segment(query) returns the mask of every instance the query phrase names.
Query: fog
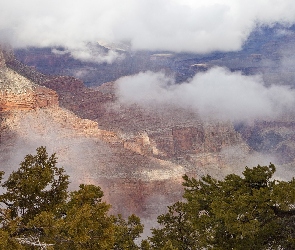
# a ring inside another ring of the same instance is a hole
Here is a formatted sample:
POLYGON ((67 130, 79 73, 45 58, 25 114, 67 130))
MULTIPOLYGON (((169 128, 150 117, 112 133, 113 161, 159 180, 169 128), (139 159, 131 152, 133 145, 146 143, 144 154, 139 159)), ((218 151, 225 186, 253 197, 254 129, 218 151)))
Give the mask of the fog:
POLYGON ((49 155, 56 153, 58 167, 64 167, 65 171, 70 177, 70 190, 77 189, 80 183, 93 184, 98 184, 103 186, 104 184, 99 177, 99 171, 103 171, 105 164, 105 159, 109 158, 112 153, 112 149, 106 144, 93 138, 89 138, 85 136, 80 136, 75 130, 71 129, 71 123, 68 128, 58 122, 50 115, 48 111, 40 109, 34 112, 26 113, 23 117, 19 117, 18 120, 8 119, 8 123, 13 126, 12 128, 15 134, 13 136, 10 143, 8 142, 0 145, 0 156, 1 170, 5 171, 5 178, 7 178, 11 172, 17 170, 20 164, 24 159, 25 155, 30 154, 35 155, 37 147, 45 146, 49 155))
POLYGON ((246 76, 239 72, 231 72, 225 68, 215 67, 204 73, 198 73, 191 79, 186 82, 179 84, 175 84, 174 79, 166 76, 161 72, 156 73, 152 72, 139 73, 139 74, 122 78, 117 81, 117 94, 118 98, 121 103, 130 104, 134 103, 146 107, 155 105, 159 107, 164 104, 174 105, 176 106, 195 110, 204 119, 212 119, 226 121, 239 122, 252 121, 256 119, 262 119, 275 118, 291 110, 295 102, 295 91, 287 86, 279 86, 277 85, 265 86, 261 75, 251 76, 246 76))
POLYGON ((111 43, 122 42, 129 45, 133 50, 162 50, 176 52, 183 52, 206 53, 214 51, 234 51, 239 50, 247 39, 252 30, 258 26, 272 26, 276 21, 287 27, 295 22, 295 2, 291 0, 272 1, 254 0, 245 1, 239 0, 201 0, 197 1, 189 0, 111 0, 107 1, 97 0, 72 1, 68 0, 59 1, 55 0, 48 1, 26 0, 27 1, 13 0, 8 1, 0 0, 1 13, 0 20, 0 38, 2 42, 8 42, 16 47, 34 46, 38 47, 55 46, 63 46, 75 57, 100 62, 105 61, 110 63, 120 55, 113 52, 105 54, 102 50, 98 59, 89 58, 89 43, 94 43, 98 41, 103 41, 111 43))

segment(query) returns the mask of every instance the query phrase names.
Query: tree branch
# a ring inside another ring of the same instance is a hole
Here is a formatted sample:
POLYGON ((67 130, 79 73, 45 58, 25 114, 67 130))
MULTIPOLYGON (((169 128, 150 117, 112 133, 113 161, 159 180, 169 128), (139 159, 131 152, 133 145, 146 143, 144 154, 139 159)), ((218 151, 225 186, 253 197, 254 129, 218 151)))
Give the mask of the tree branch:
POLYGON ((281 218, 289 217, 295 215, 295 209, 287 210, 288 211, 282 210, 276 206, 272 206, 271 208, 272 208, 276 216, 280 217, 281 218))

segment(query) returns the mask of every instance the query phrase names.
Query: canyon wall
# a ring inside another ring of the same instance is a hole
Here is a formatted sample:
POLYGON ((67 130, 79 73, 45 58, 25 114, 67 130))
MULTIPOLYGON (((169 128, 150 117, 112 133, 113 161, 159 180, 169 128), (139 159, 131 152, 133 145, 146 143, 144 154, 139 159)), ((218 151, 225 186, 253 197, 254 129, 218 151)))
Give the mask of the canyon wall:
MULTIPOLYGON (((48 88, 34 83, 10 68, 6 66, 5 60, 1 59, 0 78, 0 115, 1 119, 0 134, 0 157, 1 169, 8 173, 16 169, 26 154, 34 154, 36 148, 42 145, 47 147, 48 153, 56 153, 59 166, 63 166, 70 177, 70 189, 77 189, 80 183, 100 185, 105 193, 105 200, 113 205, 112 212, 121 213, 126 216, 132 213, 155 218, 159 210, 176 201, 181 197, 181 177, 184 173, 182 167, 168 161, 159 160, 154 158, 145 151, 138 152, 128 146, 128 141, 118 133, 113 130, 100 129, 97 122, 87 119, 82 119, 73 113, 59 106, 57 92, 48 88), (152 203, 155 197, 162 197, 161 202, 157 203, 157 210, 152 203), (169 190, 175 190, 169 194, 169 190)), ((47 77, 45 85, 51 87, 62 93, 62 103, 72 106, 73 110, 81 108, 79 101, 76 105, 73 96, 83 98, 90 106, 92 101, 101 98, 105 101, 108 97, 102 94, 97 96, 96 91, 87 90, 80 81, 71 77, 61 77, 47 77)), ((137 145, 146 144, 145 139, 139 139, 137 145)), ((99 102, 91 104, 97 106, 99 102)), ((13 57, 8 59, 13 61, 13 57)), ((22 69, 26 69, 25 65, 22 69)))
POLYGON ((6 172, 15 169, 26 154, 31 153, 39 146, 46 146, 50 152, 56 152, 60 163, 71 177, 71 188, 76 188, 79 183, 87 183, 101 186, 105 194, 105 199, 113 205, 113 211, 127 215, 134 213, 146 217, 155 217, 164 210, 166 206, 180 199, 183 188, 181 184, 183 175, 188 174, 197 178, 202 175, 209 174, 221 178, 229 172, 238 172, 232 167, 236 164, 243 165, 244 159, 250 153, 250 149, 231 123, 211 121, 202 121, 195 112, 174 107, 153 107, 145 108, 134 105, 127 105, 120 103, 116 96, 116 85, 112 81, 95 88, 88 88, 78 79, 66 76, 46 76, 17 61, 9 52, 3 54, 5 61, 0 71, 1 93, 0 105, 2 112, 0 153, 0 161, 6 172), (234 159, 229 148, 241 149, 242 154, 236 154, 234 159))

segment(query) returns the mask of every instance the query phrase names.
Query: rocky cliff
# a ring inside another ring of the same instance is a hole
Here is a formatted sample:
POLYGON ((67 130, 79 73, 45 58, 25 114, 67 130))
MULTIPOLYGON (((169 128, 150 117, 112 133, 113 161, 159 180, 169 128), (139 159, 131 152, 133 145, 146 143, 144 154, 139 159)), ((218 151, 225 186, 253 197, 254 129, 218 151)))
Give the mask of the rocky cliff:
POLYGON ((2 67, 0 67, 0 111, 17 110, 28 110, 50 106, 58 106, 58 96, 56 92, 50 89, 38 85, 33 83, 24 77, 18 74, 14 71, 3 66, 6 64, 2 64, 2 67))
POLYGON ((286 116, 274 121, 257 121, 253 124, 249 125, 245 125, 237 128, 244 139, 252 149, 256 151, 265 153, 270 154, 275 157, 278 163, 283 164, 287 164, 292 165, 295 161, 295 145, 294 141, 295 137, 295 120, 291 117, 286 116))
POLYGON ((124 138, 123 147, 138 153, 157 157, 162 159, 189 158, 185 156, 192 154, 213 153, 217 153, 228 146, 243 144, 243 140, 230 123, 203 123, 195 113, 188 110, 166 107, 158 108, 151 110, 146 110, 134 105, 130 106, 123 105, 117 102, 116 95, 116 85, 112 82, 107 83, 95 88, 86 88, 82 81, 73 77, 65 76, 46 76, 23 64, 16 60, 12 53, 4 53, 7 64, 12 68, 33 81, 37 80, 38 84, 42 85, 54 90, 58 93, 60 105, 65 108, 70 110, 80 117, 96 121, 100 128, 122 134, 124 138))

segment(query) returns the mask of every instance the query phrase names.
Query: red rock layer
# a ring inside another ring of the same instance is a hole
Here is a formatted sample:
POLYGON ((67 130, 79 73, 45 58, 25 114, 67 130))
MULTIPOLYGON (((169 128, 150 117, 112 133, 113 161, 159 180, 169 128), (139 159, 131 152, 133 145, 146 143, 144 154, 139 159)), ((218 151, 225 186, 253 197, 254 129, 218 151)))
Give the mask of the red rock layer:
POLYGON ((38 86, 34 91, 30 91, 26 93, 19 93, 21 94, 5 92, 0 93, 0 112, 14 110, 30 110, 38 108, 50 107, 54 106, 58 106, 58 96, 55 91, 49 89, 44 87, 38 86))

